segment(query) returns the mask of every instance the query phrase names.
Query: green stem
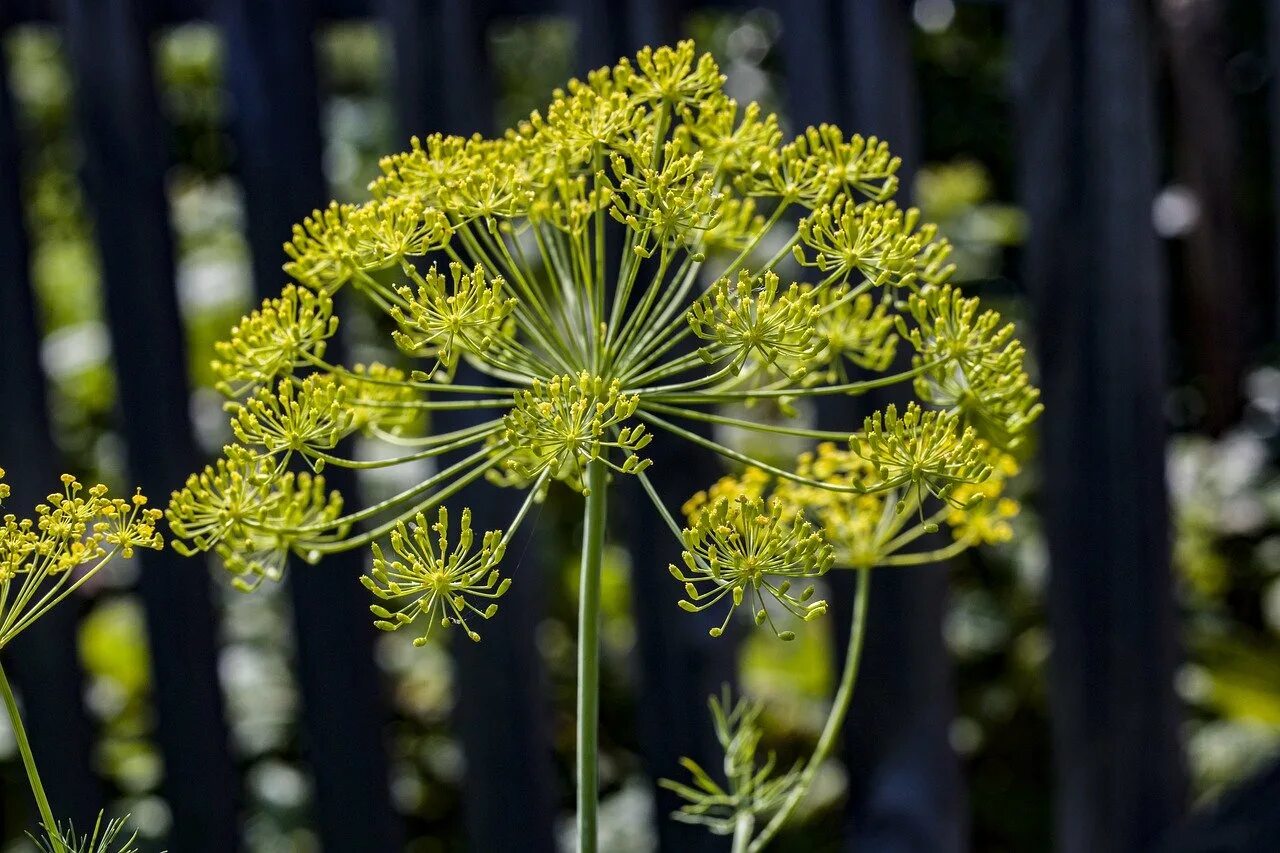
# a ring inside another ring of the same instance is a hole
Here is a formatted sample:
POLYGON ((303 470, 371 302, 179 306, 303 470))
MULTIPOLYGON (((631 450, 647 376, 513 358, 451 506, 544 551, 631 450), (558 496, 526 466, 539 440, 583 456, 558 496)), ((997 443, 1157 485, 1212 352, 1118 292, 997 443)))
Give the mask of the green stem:
POLYGON ((57 830, 57 824, 41 781, 39 775, 16 701, 3 667, 0 667, 0 690, 8 713, 15 738, 44 827, 57 853, 63 853, 66 849, 57 830))
POLYGON ((830 753, 841 730, 853 697, 864 639, 871 569, 859 569, 853 619, 846 654, 845 664, 832 708, 817 744, 798 781, 783 806, 773 817, 765 828, 747 849, 749 853, 760 853, 787 821, 809 790, 818 769, 830 753))
POLYGON ((755 825, 754 815, 749 811, 745 811, 738 814, 735 824, 731 853, 748 853, 751 839, 755 825))
POLYGON ((577 670, 577 830, 580 853, 596 853, 598 840, 597 803, 599 782, 598 777, 599 642, 601 581, 606 513, 607 469, 603 459, 594 459, 588 465, 586 475, 587 494, 585 503, 583 545, 580 579, 579 630, 577 670))

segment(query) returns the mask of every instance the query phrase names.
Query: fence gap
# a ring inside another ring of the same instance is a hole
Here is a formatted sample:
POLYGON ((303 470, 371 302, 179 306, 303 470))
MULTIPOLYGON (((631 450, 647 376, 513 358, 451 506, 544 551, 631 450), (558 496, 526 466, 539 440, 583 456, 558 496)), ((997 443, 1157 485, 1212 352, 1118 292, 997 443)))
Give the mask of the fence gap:
POLYGON ((1185 784, 1178 735, 1179 712, 1172 685, 1177 655, 1177 627, 1170 574, 1169 529, 1164 483, 1165 277, 1150 215, 1157 170, 1153 79, 1148 63, 1147 13, 1143 4, 1110 0, 1047 0, 1014 4, 1012 38, 1020 123, 1021 190, 1031 225, 1025 273, 1038 317, 1042 382, 1047 413, 1041 427, 1043 514, 1052 566, 1047 595, 1053 647, 1050 665, 1057 767, 1056 818, 1057 848, 1067 853, 1145 850, 1183 812, 1185 784))
MULTIPOLYGON (((304 741, 315 783, 315 820, 325 852, 334 853, 399 849, 401 825, 391 806, 385 730, 388 721, 383 684, 374 660, 374 637, 366 594, 358 582, 367 555, 363 549, 329 556, 313 567, 294 561, 288 581, 293 609, 299 681, 302 695, 304 741)), ((226 72, 233 105, 233 131, 245 200, 255 288, 260 297, 277 296, 284 282, 282 243, 290 237, 292 225, 328 200, 321 162, 320 97, 317 82, 312 37, 317 22, 308 0, 220 0, 213 8, 226 40, 226 72)), ((349 473, 334 468, 326 473, 331 486, 354 498, 356 483, 349 473)), ((327 356, 341 362, 344 348, 337 341, 327 356)))
MULTIPOLYGON (((6 63, 0 54, 0 271, 0 306, 0 412, 0 464, 13 493, 2 512, 24 513, 58 487, 56 453, 51 437, 46 386, 40 362, 41 337, 32 288, 29 246, 24 222, 15 106, 8 88, 6 63)), ((83 702, 83 679, 77 655, 76 631, 82 598, 74 597, 42 618, 13 643, 5 657, 22 697, 28 733, 40 762, 42 779, 60 818, 73 818, 80 825, 102 806, 103 793, 93 766, 93 730, 83 702)), ((29 827, 38 822, 32 808, 29 827)))
MULTIPOLYGON (((119 401, 130 475, 159 506, 195 466, 197 457, 192 441, 184 337, 175 294, 173 253, 164 183, 167 162, 162 123, 157 110, 145 10, 139 1, 67 0, 63 20, 72 66, 79 131, 84 141, 86 197, 93 216, 118 379, 119 401)), ((214 618, 204 566, 169 550, 143 556, 140 588, 147 619, 158 726, 156 734, 165 766, 163 789, 172 810, 171 848, 182 851, 224 853, 238 848, 236 825, 237 783, 228 747, 216 666, 214 618)))

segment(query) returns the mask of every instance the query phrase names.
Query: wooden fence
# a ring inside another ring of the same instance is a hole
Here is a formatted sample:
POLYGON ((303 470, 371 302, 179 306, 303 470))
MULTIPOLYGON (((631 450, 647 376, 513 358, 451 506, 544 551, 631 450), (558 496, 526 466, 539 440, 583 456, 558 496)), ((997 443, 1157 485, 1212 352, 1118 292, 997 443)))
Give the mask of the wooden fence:
MULTIPOLYGON (((1188 822, 1173 677, 1177 656, 1163 473, 1165 275, 1150 213, 1159 168, 1149 9, 1137 0, 1016 0, 1008 8, 1024 206, 1031 218, 1024 282, 1036 305, 1047 416, 1043 428, 1043 506, 1053 568, 1049 599, 1058 843, 1063 851, 1250 850, 1280 837, 1275 771, 1188 822)), ((689 8, 676 0, 494 0, 8 0, 0 9, 0 29, 39 19, 61 26, 73 72, 75 115, 84 150, 83 184, 101 262, 130 479, 159 498, 200 464, 188 411, 189 389, 164 180, 169 165, 153 75, 151 33, 169 24, 201 17, 221 27, 255 287, 272 296, 282 282, 280 245, 299 216, 326 201, 312 33, 320 21, 380 17, 393 37, 393 85, 402 133, 491 130, 486 27, 503 16, 557 13, 577 23, 579 69, 603 65, 643 44, 674 41, 689 8)), ((859 703, 846 734, 851 783, 848 846, 860 850, 958 851, 965 847, 965 803, 959 765, 946 740, 954 699, 940 625, 946 590, 942 571, 903 571, 877 579, 877 604, 859 703)), ((389 796, 383 705, 364 598, 350 593, 359 555, 331 558, 291 580, 306 752, 315 780, 315 815, 323 848, 334 853, 399 849, 401 830, 389 796)), ((174 814, 169 849, 183 853, 225 853, 239 847, 240 782, 228 744, 217 674, 214 612, 199 569, 170 550, 142 558, 141 590, 150 642, 164 794, 174 814)), ((536 650, 537 584, 521 584, 482 644, 459 647, 457 730, 466 755, 466 827, 472 850, 552 851, 556 800, 536 650)), ((889 138, 912 168, 921 145, 906 0, 777 0, 788 113, 797 124, 826 120, 889 138)), ((17 495, 39 494, 59 468, 49 432, 22 207, 14 110, 0 66, 0 447, 17 495)), ((89 815, 101 804, 68 609, 23 637, 11 654, 51 794, 67 813, 89 815)), ((641 679, 640 738, 648 771, 665 774, 680 754, 708 755, 703 698, 731 669, 725 648, 708 645, 701 627, 646 611, 638 636, 641 679)), ((638 566, 657 562, 655 520, 642 513, 627 521, 638 566)), ((663 819, 663 850, 720 850, 714 839, 663 819)), ((674 503, 705 482, 705 472, 680 464, 680 477, 662 478, 674 503)), ((660 597, 658 572, 636 573, 637 600, 660 597)))

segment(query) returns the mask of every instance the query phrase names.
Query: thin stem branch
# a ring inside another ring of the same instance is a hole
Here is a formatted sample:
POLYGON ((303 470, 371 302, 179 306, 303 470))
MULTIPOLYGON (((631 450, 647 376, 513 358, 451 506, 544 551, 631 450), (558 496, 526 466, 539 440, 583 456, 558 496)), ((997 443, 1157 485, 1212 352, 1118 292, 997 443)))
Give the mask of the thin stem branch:
POLYGON ((846 654, 845 664, 832 708, 814 751, 782 808, 774 815, 765 828, 750 844, 747 853, 760 853, 787 821, 808 792, 819 767, 828 757, 842 728, 850 706, 856 684, 865 633, 871 569, 859 569, 853 619, 846 654))

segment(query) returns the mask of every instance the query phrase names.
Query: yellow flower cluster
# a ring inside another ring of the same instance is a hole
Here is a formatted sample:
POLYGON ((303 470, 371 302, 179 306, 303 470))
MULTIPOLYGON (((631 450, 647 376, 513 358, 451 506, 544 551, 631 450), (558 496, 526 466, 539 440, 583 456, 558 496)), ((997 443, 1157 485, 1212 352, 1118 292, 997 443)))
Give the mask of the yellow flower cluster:
POLYGON ((567 480, 586 493, 583 477, 586 463, 602 457, 607 448, 614 448, 625 455, 623 463, 614 469, 624 473, 639 473, 651 463, 635 454, 650 443, 652 436, 643 425, 623 425, 637 411, 638 397, 622 395, 618 381, 609 382, 584 372, 577 377, 561 376, 544 383, 535 379, 531 390, 517 392, 514 406, 504 419, 507 443, 521 450, 508 458, 508 466, 526 481, 547 470, 556 478, 567 480))
POLYGON ((376 627, 391 632, 410 624, 420 615, 427 619, 426 633, 414 642, 419 645, 425 643, 432 626, 438 622, 443 627, 458 623, 473 641, 479 641, 480 635, 469 628, 466 619, 468 613, 488 620, 498 611, 498 604, 492 600, 502 597, 510 586, 510 579, 500 579, 497 567, 507 546, 501 531, 489 531, 483 535, 480 549, 472 554, 473 538, 470 509, 463 510, 457 542, 450 545, 448 510, 440 506, 436 521, 428 525, 422 513, 417 515, 410 526, 400 522, 390 534, 391 547, 401 559, 387 559, 378 545, 373 546, 374 560, 370 575, 361 577, 362 582, 373 594, 384 600, 411 599, 409 603, 394 612, 375 604, 376 627), (482 611, 470 599, 490 600, 482 611))
MULTIPOLYGON (((159 510, 147 509, 147 499, 138 491, 128 500, 110 497, 106 486, 100 484, 85 488, 73 475, 62 475, 63 491, 52 493, 35 508, 33 517, 21 518, 8 512, 0 518, 0 648, 86 581, 116 556, 132 558, 139 549, 161 549, 164 541, 155 526, 162 514, 159 510)), ((9 486, 0 482, 0 501, 9 498, 9 486)))
MULTIPOLYGON (((297 282, 244 319, 219 348, 216 368, 232 414, 236 445, 174 495, 168 514, 185 550, 216 550, 244 586, 279 575, 290 550, 309 559, 384 539, 480 477, 540 498, 551 479, 586 493, 591 465, 640 478, 652 497, 643 450, 659 432, 751 465, 759 460, 679 425, 691 421, 826 439, 841 435, 786 427, 762 417, 752 403, 770 399, 786 414, 804 397, 902 384, 933 410, 914 404, 874 415, 845 451, 819 450, 782 479, 761 463, 722 495, 713 487, 683 533, 688 607, 747 600, 761 619, 764 594, 804 618, 825 609, 789 593, 788 578, 813 576, 828 557, 816 545, 825 536, 842 565, 876 565, 887 555, 885 531, 917 515, 928 529, 946 520, 928 501, 965 516, 969 539, 992 540, 1007 503, 976 530, 995 478, 986 448, 1012 446, 1041 412, 1022 348, 1005 328, 949 286, 951 245, 916 210, 894 204, 900 162, 885 141, 820 124, 787 141, 777 116, 727 96, 716 60, 686 43, 644 51, 556 89, 549 104, 497 137, 430 135, 381 160, 367 201, 315 210, 292 230, 284 270, 297 282), (354 290, 380 313, 406 366, 347 367, 325 361, 337 324, 333 296, 342 287, 354 290), (325 466, 367 469, 421 462, 455 454, 426 479, 385 502, 346 513, 316 474, 325 466), (433 412, 454 409, 493 413, 451 433, 419 435, 433 412), (358 430, 405 452, 373 459, 350 459, 343 440, 358 430), (735 549, 766 548, 768 571, 722 562, 735 549), (903 339, 915 349, 911 370, 894 366, 903 339), (793 258, 805 278, 787 281, 779 271, 793 258), (464 362, 480 377, 470 386, 456 380, 464 362), (722 416, 718 404, 737 404, 750 418, 722 416), (815 550, 791 551, 790 536, 815 550), (714 511, 718 525, 698 528, 714 511)), ((427 594, 427 580, 399 578, 400 595, 427 594)), ((410 608, 379 621, 395 625, 423 611, 410 608)))
MULTIPOLYGON (((827 441, 797 457, 793 475, 783 476, 753 466, 738 474, 724 477, 704 491, 694 494, 682 508, 693 529, 708 523, 704 517, 710 507, 736 500, 769 501, 783 513, 798 513, 813 522, 833 549, 835 566, 857 569, 935 562, 971 546, 1007 542, 1014 536, 1011 522, 1021 509, 1017 501, 1006 495, 1008 482, 1020 471, 1014 456, 982 440, 975 441, 974 452, 985 470, 981 480, 969 480, 953 485, 941 499, 891 471, 879 469, 869 457, 865 435, 855 435, 846 448, 827 441), (925 535, 936 532, 942 523, 950 527, 953 543, 937 550, 915 551, 907 548, 925 535)), ((904 436, 925 431, 918 419, 911 428, 899 420, 897 426, 904 436)))

